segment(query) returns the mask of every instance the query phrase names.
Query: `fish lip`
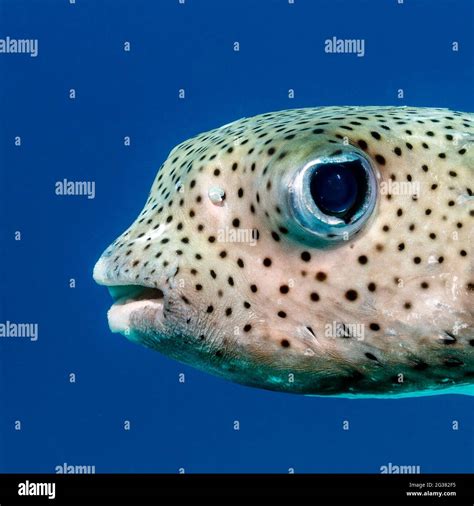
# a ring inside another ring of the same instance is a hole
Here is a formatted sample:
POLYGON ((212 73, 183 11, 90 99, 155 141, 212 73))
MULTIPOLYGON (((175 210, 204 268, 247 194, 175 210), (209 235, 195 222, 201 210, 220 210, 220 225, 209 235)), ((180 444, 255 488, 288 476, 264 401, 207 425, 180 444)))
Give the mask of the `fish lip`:
POLYGON ((158 329, 163 327, 164 301, 164 292, 157 288, 152 288, 140 285, 115 285, 107 287, 114 301, 107 313, 108 322, 110 330, 114 333, 120 333, 132 340, 136 340, 137 333, 143 332, 146 329, 158 329))
POLYGON ((111 269, 109 259, 110 255, 102 255, 94 267, 93 278, 99 285, 106 286, 113 301, 107 312, 108 322, 110 330, 115 333, 120 333, 131 340, 137 340, 137 334, 145 329, 157 328, 163 328, 165 293, 157 285, 155 281, 127 279, 115 274, 111 269))

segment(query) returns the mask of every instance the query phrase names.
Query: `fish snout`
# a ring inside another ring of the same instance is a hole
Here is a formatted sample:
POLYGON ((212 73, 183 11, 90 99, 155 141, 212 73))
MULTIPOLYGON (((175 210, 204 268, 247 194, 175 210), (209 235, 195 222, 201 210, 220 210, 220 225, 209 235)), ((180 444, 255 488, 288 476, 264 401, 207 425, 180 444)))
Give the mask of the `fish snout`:
POLYGON ((109 327, 112 332, 120 333, 133 341, 139 341, 140 332, 148 328, 160 328, 162 324, 165 293, 159 286, 156 280, 141 276, 140 270, 134 270, 127 262, 120 264, 119 259, 112 247, 108 247, 96 263, 93 270, 93 277, 97 284, 107 287, 113 302, 107 314, 109 327))

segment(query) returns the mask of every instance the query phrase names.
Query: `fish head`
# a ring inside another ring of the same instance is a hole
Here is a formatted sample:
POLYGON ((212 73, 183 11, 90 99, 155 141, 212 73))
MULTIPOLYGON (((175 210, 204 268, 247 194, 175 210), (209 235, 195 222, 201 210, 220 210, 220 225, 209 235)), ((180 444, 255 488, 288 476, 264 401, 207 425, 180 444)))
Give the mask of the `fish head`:
POLYGON ((110 328, 139 343, 201 369, 247 385, 289 392, 321 394, 413 392, 472 382, 473 348, 473 274, 472 251, 474 204, 472 193, 472 118, 468 114, 432 109, 347 107, 283 111, 240 120, 177 145, 158 172, 145 206, 135 222, 104 252, 94 268, 94 280, 108 287, 115 302, 108 313, 110 328))

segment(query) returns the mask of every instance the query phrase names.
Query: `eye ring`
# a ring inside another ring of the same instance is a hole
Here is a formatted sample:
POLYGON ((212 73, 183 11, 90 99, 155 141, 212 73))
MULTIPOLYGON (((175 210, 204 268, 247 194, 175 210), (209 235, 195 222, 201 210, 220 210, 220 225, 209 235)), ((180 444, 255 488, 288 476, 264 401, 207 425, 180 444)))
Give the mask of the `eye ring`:
POLYGON ((291 181, 288 202, 293 218, 305 235, 305 240, 309 239, 317 245, 335 245, 339 242, 348 240, 360 231, 372 215, 377 202, 379 174, 364 153, 352 148, 348 150, 342 150, 336 155, 323 155, 311 159, 295 172, 291 181), (340 196, 344 194, 341 203, 329 193, 323 198, 317 193, 322 188, 335 192, 340 196), (355 187, 356 193, 352 194, 355 187))

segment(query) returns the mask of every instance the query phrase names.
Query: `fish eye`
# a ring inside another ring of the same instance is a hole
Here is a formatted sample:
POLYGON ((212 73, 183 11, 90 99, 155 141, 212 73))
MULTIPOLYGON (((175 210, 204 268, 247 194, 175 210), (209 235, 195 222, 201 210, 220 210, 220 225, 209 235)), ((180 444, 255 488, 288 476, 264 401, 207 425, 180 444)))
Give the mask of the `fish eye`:
POLYGON ((290 211, 295 221, 303 231, 305 235, 304 239, 310 238, 318 244, 327 245, 335 245, 339 242, 348 240, 361 230, 373 213, 377 199, 377 175, 369 159, 362 153, 352 149, 342 150, 337 155, 321 156, 309 160, 297 170, 290 185, 289 200, 290 211))

